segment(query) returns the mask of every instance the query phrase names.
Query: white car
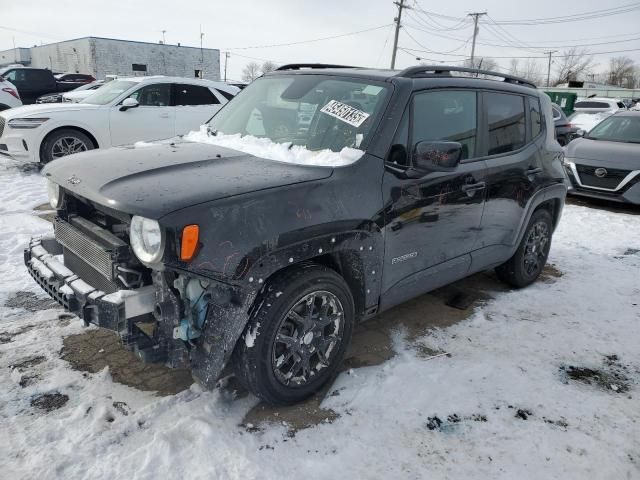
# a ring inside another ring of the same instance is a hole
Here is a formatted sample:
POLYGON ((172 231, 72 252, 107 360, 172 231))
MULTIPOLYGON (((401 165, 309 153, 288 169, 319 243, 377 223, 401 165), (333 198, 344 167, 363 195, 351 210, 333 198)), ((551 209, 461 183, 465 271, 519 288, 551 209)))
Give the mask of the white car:
POLYGON ((97 80, 93 82, 82 86, 68 92, 62 93, 62 103, 79 103, 93 94, 95 90, 96 90, 104 85, 104 80, 97 80))
POLYGON ((18 91, 12 83, 0 76, 0 111, 6 110, 12 108, 22 106, 22 102, 19 95, 18 91))
POLYGON ((173 77, 131 77, 110 81, 80 103, 39 104, 20 107, 0 113, 0 154, 22 161, 45 163, 70 154, 92 149, 131 144, 138 141, 149 141, 165 139, 195 130, 213 116, 227 101, 238 93, 239 89, 221 82, 173 77))
POLYGON ((590 98, 584 98, 576 101, 573 107, 574 112, 585 113, 609 112, 614 113, 619 110, 625 110, 626 108, 624 104, 621 100, 617 99, 601 97, 592 97, 590 98))

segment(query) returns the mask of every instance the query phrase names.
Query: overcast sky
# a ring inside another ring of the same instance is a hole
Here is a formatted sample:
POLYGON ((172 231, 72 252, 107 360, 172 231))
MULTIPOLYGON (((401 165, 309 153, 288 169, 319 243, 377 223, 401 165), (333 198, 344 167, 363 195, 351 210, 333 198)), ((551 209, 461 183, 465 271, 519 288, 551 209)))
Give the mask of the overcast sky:
MULTIPOLYGON (((243 66, 253 58, 278 62, 317 62, 389 67, 393 38, 393 19, 398 10, 391 0, 201 0, 197 1, 151 0, 108 1, 102 0, 54 0, 0 0, 0 50, 21 46, 29 46, 86 36, 97 36, 154 42, 162 39, 162 30, 166 30, 166 43, 199 46, 200 25, 204 34, 204 47, 231 51, 228 77, 239 79, 243 66), (269 48, 240 48, 304 41, 368 29, 381 28, 361 34, 304 44, 269 48)), ((577 22, 540 25, 480 25, 476 56, 543 56, 535 47, 548 46, 550 50, 564 50, 568 45, 604 43, 587 47, 593 52, 634 49, 635 51, 596 55, 597 70, 605 70, 610 56, 627 55, 640 65, 640 8, 627 13, 577 22)), ((428 16, 415 8, 402 17, 406 24, 398 45, 405 48, 451 53, 399 52, 396 67, 404 67, 416 63, 416 56, 448 63, 459 62, 471 53, 472 24, 428 16)), ((496 0, 462 0, 455 2, 434 2, 405 0, 409 5, 449 16, 462 18, 472 11, 487 11, 491 17, 483 17, 483 22, 530 19, 577 14, 631 4, 631 0, 564 2, 541 0, 527 2, 496 0)), ((510 59, 498 59, 502 67, 509 68, 510 59)), ((540 60, 541 66, 546 72, 546 60, 540 60)))

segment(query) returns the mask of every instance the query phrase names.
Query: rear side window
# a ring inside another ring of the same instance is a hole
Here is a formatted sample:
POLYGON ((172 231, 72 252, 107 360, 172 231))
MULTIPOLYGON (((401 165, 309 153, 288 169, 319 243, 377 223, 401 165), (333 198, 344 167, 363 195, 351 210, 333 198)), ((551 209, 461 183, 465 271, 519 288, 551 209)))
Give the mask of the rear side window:
POLYGON ((25 70, 26 76, 26 81, 43 84, 50 83, 52 78, 50 73, 48 71, 36 70, 25 70))
POLYGON ((529 97, 530 120, 531 124, 531 138, 535 138, 539 135, 542 130, 542 120, 541 109, 539 99, 531 97, 529 97))
POLYGON ((477 108, 476 93, 471 91, 431 91, 415 94, 413 102, 413 110, 411 131, 412 135, 412 142, 414 146, 421 141, 435 141, 440 140, 458 142, 462 145, 462 159, 473 158, 476 153, 477 131, 477 108))
POLYGON ((525 145, 526 141, 526 130, 524 100, 523 96, 497 93, 485 93, 484 102, 487 113, 489 132, 489 144, 488 155, 494 155, 506 153, 517 150, 525 145))
POLYGON ((223 90, 217 89, 216 90, 216 91, 229 101, 234 98, 234 95, 230 93, 223 90))
POLYGON ((574 103, 574 108, 602 108, 606 109, 611 108, 609 104, 604 102, 590 101, 582 101, 574 103))
POLYGON ((175 84, 175 106, 189 106, 204 105, 217 104, 220 102, 211 91, 206 87, 194 85, 182 84, 175 84))

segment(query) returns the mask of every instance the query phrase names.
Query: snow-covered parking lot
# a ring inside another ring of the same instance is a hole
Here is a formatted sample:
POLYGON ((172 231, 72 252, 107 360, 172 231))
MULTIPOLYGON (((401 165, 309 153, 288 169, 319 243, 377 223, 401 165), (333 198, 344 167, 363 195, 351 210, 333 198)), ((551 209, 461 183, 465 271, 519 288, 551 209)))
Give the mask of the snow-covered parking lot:
MULTIPOLYGON (((29 277, 22 265, 22 250, 31 235, 49 232, 47 212, 32 210, 46 201, 44 182, 37 172, 0 159, 0 446, 0 479, 93 478, 236 478, 240 479, 343 478, 640 479, 640 347, 640 217, 632 211, 612 211, 568 204, 551 250, 552 274, 523 291, 501 291, 489 273, 476 276, 472 283, 487 291, 460 322, 442 322, 443 310, 419 299, 397 308, 373 324, 377 329, 384 318, 394 321, 390 336, 395 355, 378 365, 348 368, 337 378, 314 413, 320 420, 308 428, 296 429, 287 422, 287 411, 271 410, 267 420, 254 422, 257 399, 235 394, 231 385, 209 393, 194 385, 175 395, 161 395, 118 383, 114 372, 128 365, 113 364, 94 372, 62 359, 63 339, 92 331, 54 306, 29 277), (424 328, 416 334, 416 318, 424 328)), ((76 350, 105 350, 98 343, 76 343, 76 350)))

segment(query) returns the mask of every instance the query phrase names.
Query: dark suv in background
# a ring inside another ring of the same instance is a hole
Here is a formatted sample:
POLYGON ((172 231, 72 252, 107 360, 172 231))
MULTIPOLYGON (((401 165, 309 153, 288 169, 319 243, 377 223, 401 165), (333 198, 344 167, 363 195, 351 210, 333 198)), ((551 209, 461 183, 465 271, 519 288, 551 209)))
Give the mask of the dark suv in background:
POLYGON ((23 67, 5 69, 0 75, 12 83, 18 91, 24 105, 36 103, 37 98, 43 95, 59 92, 60 93, 68 91, 95 80, 91 75, 79 74, 60 74, 57 79, 50 70, 46 69, 23 67))
POLYGON ((485 269, 495 268, 500 278, 515 288, 529 286, 540 274, 549 254, 552 235, 561 215, 567 190, 561 148, 555 140, 550 98, 525 80, 497 73, 450 67, 420 66, 397 71, 290 64, 255 81, 214 116, 206 133, 141 148, 117 148, 63 157, 45 167, 51 203, 56 210, 55 237, 33 239, 24 254, 30 274, 53 298, 86 321, 119 332, 124 343, 143 359, 190 367, 196 380, 212 389, 229 359, 241 383, 270 403, 289 404, 306 398, 332 378, 343 357, 355 324, 416 296, 485 269))

